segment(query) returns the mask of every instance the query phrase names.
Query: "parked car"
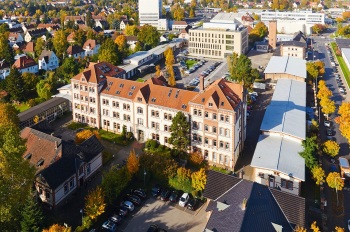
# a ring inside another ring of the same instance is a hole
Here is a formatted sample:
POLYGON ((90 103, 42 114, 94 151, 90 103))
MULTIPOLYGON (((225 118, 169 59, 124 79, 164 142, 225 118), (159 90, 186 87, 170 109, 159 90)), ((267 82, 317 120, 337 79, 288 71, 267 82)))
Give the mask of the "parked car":
POLYGON ((125 206, 121 206, 118 211, 118 215, 123 216, 121 217, 126 217, 127 216, 129 212, 128 208, 124 207, 125 206))
POLYGON ((132 202, 128 201, 124 201, 121 203, 121 207, 122 206, 126 207, 129 211, 130 212, 134 211, 134 204, 132 202))
POLYGON ((171 193, 169 189, 165 189, 161 192, 160 197, 160 199, 164 201, 165 201, 169 200, 170 194, 171 193))
POLYGON ((155 224, 153 224, 148 228, 147 232, 158 232, 159 231, 159 227, 155 224))
POLYGON ((179 201, 179 206, 184 207, 185 207, 189 199, 189 194, 188 193, 184 193, 181 197, 179 201))
POLYGON ((194 198, 190 198, 188 202, 187 207, 189 210, 195 211, 197 208, 198 204, 198 200, 194 198))
POLYGON ((161 186, 157 184, 152 188, 152 192, 151 190, 152 194, 153 195, 151 196, 156 197, 160 194, 161 190, 161 186))
POLYGON ((326 127, 330 127, 331 126, 331 122, 327 120, 324 121, 324 126, 326 127))
POLYGON ((251 96, 258 97, 258 93, 256 92, 249 92, 250 97, 251 96))
POLYGON ((116 214, 112 216, 109 220, 113 222, 114 224, 119 225, 121 223, 122 219, 123 218, 119 215, 116 215, 116 214))
POLYGON ((128 200, 134 204, 135 205, 139 205, 141 204, 141 200, 140 197, 137 196, 132 194, 128 194, 126 198, 128 200))
POLYGON ((147 198, 147 194, 146 194, 145 190, 144 190, 140 188, 141 189, 137 189, 133 191, 134 194, 142 198, 143 199, 147 198))
POLYGON ((177 190, 173 190, 169 198, 169 201, 173 202, 177 202, 179 197, 180 192, 177 190))
POLYGON ((333 130, 331 128, 327 128, 326 133, 327 136, 333 136, 333 130))
POLYGON ((339 87, 339 91, 341 94, 345 94, 345 89, 343 87, 339 87))
POLYGON ((107 221, 103 223, 102 228, 106 230, 111 232, 115 232, 116 230, 116 224, 109 220, 107 220, 107 221))

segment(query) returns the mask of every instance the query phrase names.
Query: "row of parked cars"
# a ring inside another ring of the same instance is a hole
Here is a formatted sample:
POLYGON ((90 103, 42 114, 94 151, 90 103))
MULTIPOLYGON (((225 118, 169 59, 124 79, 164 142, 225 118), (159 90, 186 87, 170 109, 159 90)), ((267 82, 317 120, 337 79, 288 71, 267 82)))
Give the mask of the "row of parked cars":
POLYGON ((189 193, 183 193, 180 191, 176 190, 172 190, 168 188, 163 188, 159 185, 155 185, 152 189, 152 196, 154 197, 158 197, 163 201, 169 201, 174 203, 178 203, 180 207, 186 207, 190 210, 195 211, 199 205, 199 201, 196 199, 191 197, 189 193))
POLYGON ((192 66, 191 68, 187 69, 187 66, 185 62, 184 61, 180 61, 180 65, 184 70, 185 68, 185 73, 188 74, 195 72, 195 71, 206 63, 206 61, 204 60, 200 60, 202 61, 199 61, 193 65, 192 66))
POLYGON ((127 193, 124 199, 116 210, 113 216, 110 217, 107 221, 103 223, 102 228, 103 231, 114 232, 117 230, 117 226, 121 224, 124 219, 132 212, 135 210, 135 206, 138 206, 142 204, 142 203, 147 197, 145 190, 141 189, 135 189, 137 190, 132 190, 128 195, 127 193))
POLYGON ((345 88, 344 88, 339 74, 338 73, 338 69, 336 65, 334 57, 331 52, 331 48, 328 46, 327 45, 328 50, 328 52, 327 50, 331 63, 331 65, 333 68, 334 75, 337 83, 340 94, 345 95, 346 93, 345 88))

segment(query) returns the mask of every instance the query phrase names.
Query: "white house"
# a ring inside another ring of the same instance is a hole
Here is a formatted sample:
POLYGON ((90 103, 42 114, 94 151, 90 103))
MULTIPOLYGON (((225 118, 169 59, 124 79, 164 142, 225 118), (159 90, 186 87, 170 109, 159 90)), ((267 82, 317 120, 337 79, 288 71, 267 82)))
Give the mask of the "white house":
POLYGON ((185 21, 174 21, 172 25, 172 30, 180 31, 186 28, 188 25, 185 21))
POLYGON ((18 58, 13 65, 13 67, 17 68, 21 73, 29 72, 34 74, 38 72, 38 65, 35 61, 35 60, 28 56, 22 56, 18 58))
POLYGON ((10 32, 8 38, 11 48, 15 43, 22 43, 24 40, 21 34, 19 33, 14 32, 10 32))
POLYGON ((128 22, 125 20, 121 20, 119 27, 120 27, 120 30, 124 30, 126 27, 127 24, 128 26, 128 22))
POLYGON ((67 52, 68 57, 72 57, 76 59, 83 58, 85 57, 85 51, 78 45, 72 45, 68 47, 67 52))
POLYGON ((85 50, 85 56, 94 56, 92 55, 97 54, 100 47, 100 45, 96 43, 98 42, 95 40, 89 39, 84 43, 83 48, 84 52, 85 50))
POLYGON ((46 33, 48 32, 46 28, 39 28, 41 29, 28 30, 25 34, 24 40, 28 43, 28 42, 32 41, 37 38, 40 37, 42 37, 46 42, 46 33))
POLYGON ((10 67, 9 63, 7 63, 4 59, 0 61, 0 79, 4 80, 10 73, 10 67))
POLYGON ((54 70, 58 68, 59 66, 59 61, 57 57, 53 51, 51 51, 43 50, 41 54, 38 59, 39 67, 39 69, 48 70, 54 70))

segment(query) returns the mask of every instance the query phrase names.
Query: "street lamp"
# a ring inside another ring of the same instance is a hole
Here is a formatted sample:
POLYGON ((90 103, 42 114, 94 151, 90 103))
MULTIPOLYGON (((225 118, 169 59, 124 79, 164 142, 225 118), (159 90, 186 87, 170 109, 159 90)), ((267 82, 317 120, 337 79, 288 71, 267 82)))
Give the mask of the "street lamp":
POLYGON ((145 187, 146 178, 145 180, 146 177, 146 173, 147 175, 145 168, 144 169, 144 185, 145 187))
POLYGON ((82 216, 82 226, 83 224, 83 209, 80 209, 80 212, 82 216))
POLYGON ((334 183, 335 183, 336 192, 337 202, 337 208, 338 206, 338 199, 337 186, 337 181, 335 180, 340 179, 344 180, 346 178, 339 177, 335 177, 334 183))

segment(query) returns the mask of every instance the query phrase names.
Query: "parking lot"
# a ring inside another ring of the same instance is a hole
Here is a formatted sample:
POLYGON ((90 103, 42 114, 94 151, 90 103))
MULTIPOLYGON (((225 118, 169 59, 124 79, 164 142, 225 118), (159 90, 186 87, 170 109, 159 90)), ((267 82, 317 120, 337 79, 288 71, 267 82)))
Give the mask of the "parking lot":
POLYGON ((147 231, 150 225, 155 224, 169 232, 175 232, 185 231, 194 232, 203 231, 206 224, 206 214, 205 209, 206 205, 204 205, 195 211, 191 211, 186 208, 178 206, 177 204, 168 201, 164 201, 158 200, 154 198, 150 198, 143 204, 139 210, 135 215, 131 216, 129 220, 125 220, 122 225, 118 229, 118 231, 127 232, 136 232, 147 231))

